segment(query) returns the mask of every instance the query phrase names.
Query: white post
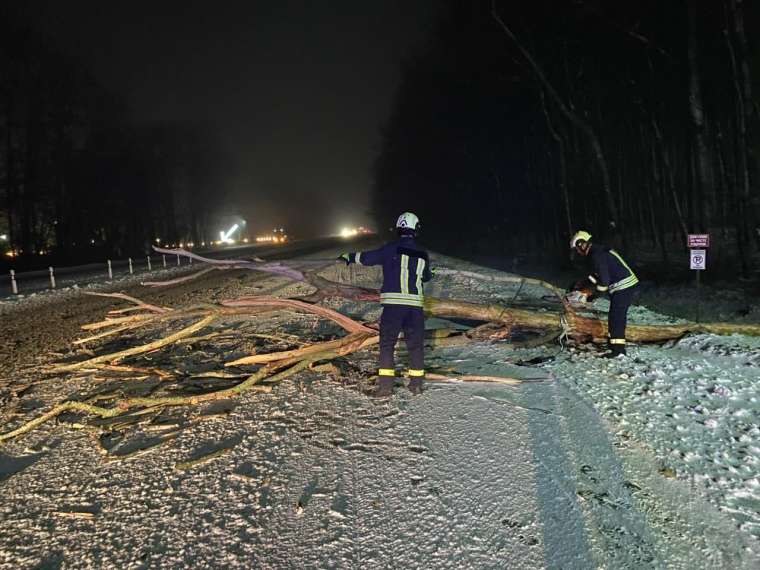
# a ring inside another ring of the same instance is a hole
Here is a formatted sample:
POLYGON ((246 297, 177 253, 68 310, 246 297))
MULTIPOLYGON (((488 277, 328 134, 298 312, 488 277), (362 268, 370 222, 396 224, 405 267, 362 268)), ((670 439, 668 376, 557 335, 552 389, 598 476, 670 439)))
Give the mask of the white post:
POLYGON ((189 264, 192 265, 193 263, 193 258, 191 257, 189 257, 189 264))
POLYGON ((165 253, 163 256, 162 254, 163 262, 163 267, 166 268, 167 266, 166 257, 165 253))
POLYGON ((109 280, 113 280, 113 276, 111 260, 107 260, 108 270, 108 276, 109 280))
POLYGON ((133 273, 133 264, 131 256, 129 259, 128 257, 129 268, 129 272, 131 276, 133 273))
POLYGON ((15 271, 11 268, 10 273, 12 292, 14 294, 18 294, 18 290, 17 283, 15 277, 15 271))
POLYGON ((150 271, 152 270, 151 265, 151 260, 150 256, 147 256, 147 263, 148 271, 150 271))
POLYGON ((54 275, 54 271, 52 266, 50 266, 49 269, 50 280, 51 288, 55 289, 56 288, 56 284, 54 275))
POLYGON ((177 266, 180 266, 181 264, 180 257, 181 256, 177 255, 177 266))

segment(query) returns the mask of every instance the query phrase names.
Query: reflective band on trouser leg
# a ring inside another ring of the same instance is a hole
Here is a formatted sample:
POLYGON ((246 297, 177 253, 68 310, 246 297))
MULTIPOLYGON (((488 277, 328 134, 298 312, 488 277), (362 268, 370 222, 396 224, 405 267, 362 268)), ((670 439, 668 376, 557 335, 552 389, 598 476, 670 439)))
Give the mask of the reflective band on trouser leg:
POLYGON ((355 263, 359 265, 361 265, 361 260, 360 262, 361 256, 361 252, 357 252, 355 255, 355 263))
POLYGON ((610 338, 609 342, 613 345, 625 345, 626 343, 626 339, 614 338, 610 338))
POLYGON ((381 376, 395 376, 395 369, 378 368, 378 375, 381 376))
POLYGON ((408 353, 408 368, 411 370, 424 370, 424 314, 422 308, 414 307, 407 307, 403 325, 403 330, 408 353))

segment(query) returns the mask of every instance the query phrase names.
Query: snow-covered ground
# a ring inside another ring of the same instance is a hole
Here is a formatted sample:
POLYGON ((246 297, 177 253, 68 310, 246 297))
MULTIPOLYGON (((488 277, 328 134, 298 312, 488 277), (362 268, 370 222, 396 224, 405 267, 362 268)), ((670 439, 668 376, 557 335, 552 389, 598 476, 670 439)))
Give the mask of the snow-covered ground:
MULTIPOLYGON (((544 347, 516 350, 506 343, 437 349, 427 353, 428 366, 464 373, 509 376, 526 380, 521 385, 432 384, 422 397, 412 397, 400 384, 390 400, 371 400, 359 390, 376 363, 373 352, 348 357, 340 381, 324 373, 304 372, 272 389, 201 409, 171 409, 115 444, 112 455, 104 456, 93 436, 51 423, 0 448, 0 565, 4 568, 219 568, 756 568, 760 566, 760 410, 757 403, 760 342, 754 338, 695 335, 665 346, 633 346, 627 359, 601 360, 590 347, 544 347), (217 459, 184 469, 181 463, 220 450, 217 459), (120 461, 117 456, 142 447, 145 452, 120 461)), ((436 279, 428 294, 465 300, 514 302, 549 311, 552 303, 541 287, 447 275, 436 279)), ((57 401, 93 388, 95 379, 53 379, 35 385, 21 396, 21 409, 37 413, 57 401)), ((337 266, 327 276, 361 285, 377 284, 377 269, 337 266)), ((296 295, 303 287, 267 277, 253 285, 249 293, 296 295)), ((379 314, 376 304, 333 303, 345 313, 370 320, 379 314)), ((436 266, 499 274, 461 261, 436 256, 436 266)), ((645 307, 632 311, 633 322, 673 322, 645 307)), ((303 317, 285 315, 267 326, 286 330, 303 317)))

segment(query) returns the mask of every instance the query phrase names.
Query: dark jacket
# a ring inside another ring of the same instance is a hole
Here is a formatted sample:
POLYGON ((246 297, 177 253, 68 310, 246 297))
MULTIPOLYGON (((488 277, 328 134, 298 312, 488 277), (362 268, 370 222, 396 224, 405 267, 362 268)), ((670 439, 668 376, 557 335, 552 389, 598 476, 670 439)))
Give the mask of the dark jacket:
POLYGON ((401 305, 423 307, 423 283, 429 281, 432 277, 428 255, 426 251, 416 244, 412 237, 402 236, 399 240, 391 242, 375 250, 349 253, 349 262, 367 266, 382 265, 383 269, 383 284, 381 290, 381 303, 387 305, 401 305))
POLYGON ((589 280, 596 285, 597 290, 604 292, 608 290, 610 294, 635 286, 639 281, 637 277, 633 271, 623 259, 615 250, 599 244, 592 244, 591 249, 589 254, 593 264, 595 274, 589 275, 589 280))

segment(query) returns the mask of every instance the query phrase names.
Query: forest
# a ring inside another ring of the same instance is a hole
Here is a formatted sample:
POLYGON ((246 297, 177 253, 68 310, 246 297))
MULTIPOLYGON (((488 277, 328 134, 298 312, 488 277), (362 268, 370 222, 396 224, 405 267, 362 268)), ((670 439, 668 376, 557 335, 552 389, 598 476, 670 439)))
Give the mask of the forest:
POLYGON ((113 93, 97 82, 84 66, 60 51, 47 39, 24 24, 6 7, 0 17, 0 137, 0 250, 4 254, 0 264, 13 262, 15 268, 34 265, 41 255, 50 261, 63 260, 67 263, 100 259, 105 255, 124 256, 145 253, 156 240, 166 243, 212 239, 210 223, 214 212, 203 198, 213 191, 217 197, 221 192, 219 183, 225 160, 213 129, 204 123, 136 123, 131 117, 124 97, 113 93))
POLYGON ((625 248, 629 256, 669 264, 686 249, 686 233, 711 233, 712 251, 733 273, 750 274, 760 238, 760 150, 757 94, 758 58, 758 8, 743 0, 702 0, 607 2, 600 0, 538 0, 530 3, 505 0, 452 1, 439 17, 433 38, 422 52, 408 59, 375 166, 373 209, 378 219, 391 219, 400 207, 420 213, 426 238, 440 248, 476 253, 546 253, 567 258, 567 239, 575 229, 584 228, 607 243, 625 248))

